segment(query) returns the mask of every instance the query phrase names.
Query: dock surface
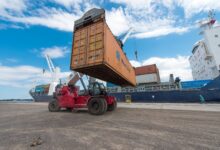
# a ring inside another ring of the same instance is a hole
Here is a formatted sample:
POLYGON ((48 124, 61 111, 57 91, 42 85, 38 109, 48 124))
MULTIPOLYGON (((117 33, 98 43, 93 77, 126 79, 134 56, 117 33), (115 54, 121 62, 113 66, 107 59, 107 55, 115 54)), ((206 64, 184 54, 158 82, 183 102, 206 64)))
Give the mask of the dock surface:
MULTIPOLYGON (((194 111, 190 110, 166 109, 166 107, 158 108, 151 107, 149 108, 141 108, 130 107, 133 105, 119 104, 119 108, 114 112, 108 112, 104 115, 100 116, 95 116, 88 114, 88 112, 84 110, 76 112, 67 112, 65 111, 52 113, 48 111, 46 103, 0 103, 0 150, 23 150, 27 149, 42 150, 74 150, 97 150, 101 149, 112 150, 140 150, 157 149, 162 150, 167 149, 171 150, 182 149, 212 149, 220 150, 220 111, 198 110, 194 111), (39 136, 42 140, 42 144, 31 148, 30 145, 39 136)), ((220 103, 212 106, 216 109, 220 107, 220 103)), ((205 107, 206 103, 202 106, 197 107, 205 107)))

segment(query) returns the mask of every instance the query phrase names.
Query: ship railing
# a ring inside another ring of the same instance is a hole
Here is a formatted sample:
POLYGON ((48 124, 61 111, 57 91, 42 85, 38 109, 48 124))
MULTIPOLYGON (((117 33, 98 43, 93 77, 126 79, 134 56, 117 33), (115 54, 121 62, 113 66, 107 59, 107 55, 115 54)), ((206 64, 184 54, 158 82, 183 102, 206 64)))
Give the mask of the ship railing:
POLYGON ((124 93, 125 92, 138 92, 153 91, 163 91, 176 90, 180 89, 174 84, 162 84, 160 85, 142 85, 135 87, 109 87, 107 88, 108 92, 113 93, 119 92, 119 88, 120 88, 120 92, 124 93))

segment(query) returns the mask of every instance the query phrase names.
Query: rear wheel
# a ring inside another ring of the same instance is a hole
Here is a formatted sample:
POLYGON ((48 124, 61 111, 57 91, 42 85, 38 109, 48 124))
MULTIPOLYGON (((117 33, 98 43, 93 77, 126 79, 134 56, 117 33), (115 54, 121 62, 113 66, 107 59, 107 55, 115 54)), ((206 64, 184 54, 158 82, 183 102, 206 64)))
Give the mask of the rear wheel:
POLYGON ((108 105, 106 100, 104 99, 102 99, 104 103, 104 113, 107 111, 108 105))
POLYGON ((70 112, 74 109, 72 108, 66 108, 67 109, 65 110, 70 112))
POLYGON ((105 99, 101 98, 92 98, 88 103, 88 107, 89 113, 93 114, 94 115, 101 115, 105 113, 107 109, 107 103, 105 99))
POLYGON ((61 109, 60 108, 58 104, 57 100, 52 100, 54 101, 49 102, 48 108, 50 112, 57 112, 61 109))
POLYGON ((117 107, 117 101, 112 102, 114 103, 108 105, 108 109, 106 110, 110 111, 114 111, 117 107))

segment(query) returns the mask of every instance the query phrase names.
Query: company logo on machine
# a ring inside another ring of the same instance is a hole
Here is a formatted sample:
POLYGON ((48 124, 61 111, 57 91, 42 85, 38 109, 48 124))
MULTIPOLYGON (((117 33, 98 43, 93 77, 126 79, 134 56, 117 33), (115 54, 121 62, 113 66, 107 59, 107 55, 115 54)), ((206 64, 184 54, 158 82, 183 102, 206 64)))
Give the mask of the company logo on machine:
POLYGON ((116 50, 116 57, 119 62, 120 60, 120 54, 118 50, 116 50))

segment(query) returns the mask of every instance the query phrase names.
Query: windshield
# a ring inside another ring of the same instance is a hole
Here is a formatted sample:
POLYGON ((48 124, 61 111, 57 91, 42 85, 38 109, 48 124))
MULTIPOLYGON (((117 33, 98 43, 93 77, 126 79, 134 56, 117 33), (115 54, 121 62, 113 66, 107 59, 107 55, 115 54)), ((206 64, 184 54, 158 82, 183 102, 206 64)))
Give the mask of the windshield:
POLYGON ((104 84, 100 83, 100 88, 101 90, 105 90, 105 88, 104 84))

